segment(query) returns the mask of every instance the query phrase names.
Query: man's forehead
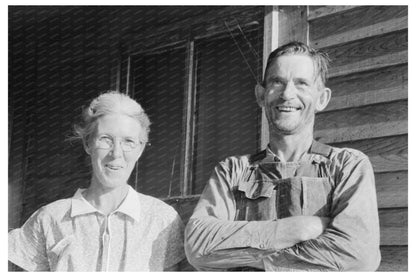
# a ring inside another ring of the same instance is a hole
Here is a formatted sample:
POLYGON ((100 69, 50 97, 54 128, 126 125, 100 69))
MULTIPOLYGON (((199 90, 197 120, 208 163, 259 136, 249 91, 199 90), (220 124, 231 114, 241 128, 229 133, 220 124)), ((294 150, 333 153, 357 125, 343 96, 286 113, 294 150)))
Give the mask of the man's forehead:
POLYGON ((278 75, 284 74, 288 74, 295 75, 292 77, 301 77, 305 78, 307 77, 312 78, 316 80, 317 76, 317 67, 314 60, 309 55, 301 53, 291 54, 293 53, 289 53, 278 57, 271 63, 266 73, 267 73, 266 79, 272 78, 278 75))
POLYGON ((314 61, 310 56, 303 54, 286 54, 276 58, 274 62, 271 64, 269 73, 285 73, 288 71, 292 73, 311 75, 315 75, 316 67, 314 61))

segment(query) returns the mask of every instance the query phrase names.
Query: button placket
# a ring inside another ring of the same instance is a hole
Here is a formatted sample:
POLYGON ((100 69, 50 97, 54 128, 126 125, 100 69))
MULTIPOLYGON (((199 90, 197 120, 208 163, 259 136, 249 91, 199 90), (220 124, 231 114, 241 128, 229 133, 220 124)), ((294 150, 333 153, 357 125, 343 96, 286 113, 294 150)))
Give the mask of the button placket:
POLYGON ((105 217, 104 226, 105 227, 103 232, 102 241, 103 248, 102 257, 102 267, 104 270, 105 271, 109 271, 110 250, 111 235, 110 230, 110 215, 109 215, 105 217))

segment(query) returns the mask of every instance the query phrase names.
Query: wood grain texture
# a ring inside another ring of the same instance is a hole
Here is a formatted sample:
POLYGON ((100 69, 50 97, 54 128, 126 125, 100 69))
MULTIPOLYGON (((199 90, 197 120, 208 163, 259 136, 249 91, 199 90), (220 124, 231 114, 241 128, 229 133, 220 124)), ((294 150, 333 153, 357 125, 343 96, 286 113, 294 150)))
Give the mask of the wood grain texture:
POLYGON ((407 88, 408 76, 408 64, 403 64, 401 65, 381 68, 376 70, 351 74, 347 76, 341 76, 330 78, 327 83, 327 87, 331 88, 332 92, 332 98, 336 97, 352 95, 356 93, 364 93, 368 91, 376 91, 384 89, 390 89, 394 91, 400 88, 407 88))
POLYGON ((384 123, 407 120, 408 102, 407 100, 402 100, 389 103, 375 105, 330 112, 324 112, 316 115, 315 124, 315 130, 328 129, 333 129, 345 127, 368 125, 366 124, 384 123))
POLYGON ((360 151, 369 156, 384 155, 400 155, 407 154, 408 150, 408 135, 402 135, 400 136, 395 136, 370 139, 355 141, 335 143, 331 143, 332 146, 341 148, 344 147, 356 149, 360 151))
POLYGON ((383 35, 371 37, 327 48, 322 48, 323 51, 327 52, 332 61, 330 72, 330 77, 343 75, 389 66, 405 63, 407 63, 408 31, 404 30, 383 35))
POLYGON ((408 88, 406 83, 404 86, 393 88, 389 88, 377 90, 368 91, 341 96, 332 98, 328 106, 324 111, 330 111, 363 106, 368 105, 377 104, 395 101, 399 100, 408 99, 408 88))
POLYGON ((381 245, 408 245, 408 208, 398 208, 396 209, 380 209, 379 211, 380 229, 381 245))
POLYGON ((367 125, 358 126, 342 127, 335 129, 325 129, 314 131, 315 139, 324 143, 341 142, 359 140, 389 136, 400 135, 408 133, 408 123, 406 119, 401 121, 395 121, 383 123, 365 124, 367 125))
POLYGON ((407 112, 408 108, 407 100, 402 100, 389 103, 362 107, 330 112, 324 112, 316 115, 315 124, 315 138, 325 143, 348 141, 404 134, 408 133, 407 118, 407 112))
POLYGON ((343 65, 338 66, 333 68, 329 74, 329 78, 333 77, 351 74, 364 71, 371 70, 379 69, 379 68, 397 65, 403 64, 408 62, 408 54, 407 50, 405 51, 401 51, 396 53, 388 54, 380 56, 373 58, 367 58, 369 59, 363 58, 362 60, 343 65))
POLYGON ((279 47, 280 46, 287 43, 291 41, 296 41, 307 42, 308 37, 308 33, 307 12, 306 6, 279 6, 278 9, 279 14, 278 15, 279 19, 278 32, 279 47))
MULTIPOLYGON (((278 31, 279 27, 279 12, 277 6, 266 6, 265 9, 264 25, 263 32, 264 32, 263 39, 263 57, 262 76, 263 76, 266 68, 267 62, 268 57, 273 50, 278 47, 279 43, 279 35, 278 31)), ((260 149, 264 149, 268 145, 269 141, 269 131, 268 122, 265 113, 265 109, 261 107, 260 132, 260 141, 259 145, 260 149)))
POLYGON ((338 6, 309 6, 308 17, 308 21, 310 21, 315 20, 319 18, 324 17, 331 15, 337 15, 342 12, 345 12, 358 7, 359 6, 349 6, 345 5, 343 6, 339 5, 341 6, 336 5, 338 6))
POLYGON ((381 262, 379 268, 376 270, 380 272, 403 271, 408 271, 408 246, 383 246, 380 248, 381 252, 381 262))
POLYGON ((390 155, 380 155, 372 156, 371 155, 370 160, 376 173, 394 171, 403 171, 408 170, 408 157, 407 153, 404 153, 399 155, 394 154, 390 155))
POLYGON ((408 19, 406 15, 405 17, 395 18, 371 25, 355 29, 341 33, 315 40, 310 41, 312 42, 309 44, 315 48, 320 48, 345 43, 351 41, 362 39, 368 37, 380 35, 392 32, 397 31, 403 30, 408 28, 408 19))
MULTIPOLYGON (((389 32, 392 27, 391 31, 397 30, 397 25, 401 25, 405 24, 404 28, 407 28, 407 23, 400 21, 400 23, 394 20, 402 18, 407 21, 408 10, 407 6, 361 6, 341 13, 338 13, 309 21, 310 23, 310 40, 313 42, 320 41, 324 42, 330 37, 336 40, 344 36, 342 34, 348 34, 352 36, 349 40, 353 40, 357 33, 357 31, 361 31, 361 33, 368 33, 368 36, 371 36, 378 32, 385 33, 389 32), (381 30, 385 27, 385 31, 381 30)), ((348 36, 346 35, 344 39, 348 40, 348 36)))
POLYGON ((324 110, 327 111, 356 107, 393 101, 407 99, 408 97, 408 68, 407 63, 403 65, 393 66, 379 69, 374 71, 362 72, 354 74, 332 78, 328 81, 327 85, 332 91, 332 97, 327 108, 324 110))
POLYGON ((408 171, 400 171, 396 172, 375 173, 375 180, 377 192, 377 196, 378 206, 380 208, 408 207, 408 171))
POLYGON ((367 155, 372 163, 375 172, 389 172, 394 171, 407 170, 408 166, 408 135, 402 135, 400 136, 393 136, 353 141, 346 141, 338 143, 332 143, 330 144, 336 147, 344 147, 356 149, 367 155))

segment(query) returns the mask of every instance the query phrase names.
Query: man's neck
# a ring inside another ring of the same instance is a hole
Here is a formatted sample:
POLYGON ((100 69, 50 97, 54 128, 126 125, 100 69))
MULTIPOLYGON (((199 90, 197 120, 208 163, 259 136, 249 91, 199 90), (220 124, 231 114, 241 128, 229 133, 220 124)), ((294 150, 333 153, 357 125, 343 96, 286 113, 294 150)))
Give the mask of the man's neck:
POLYGON ((300 160, 304 154, 308 151, 311 145, 313 140, 313 135, 311 131, 307 133, 296 134, 290 135, 285 135, 273 133, 270 134, 270 147, 273 153, 275 153, 282 162, 292 162, 300 160))

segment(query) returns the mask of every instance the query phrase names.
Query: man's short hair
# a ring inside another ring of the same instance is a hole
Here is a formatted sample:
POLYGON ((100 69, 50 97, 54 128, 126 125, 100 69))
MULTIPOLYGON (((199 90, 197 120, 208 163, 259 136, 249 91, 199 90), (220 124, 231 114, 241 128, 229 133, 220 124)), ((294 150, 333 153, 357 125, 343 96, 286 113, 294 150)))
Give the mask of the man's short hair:
POLYGON ((266 84, 266 80, 269 68, 271 67, 272 63, 276 61, 277 58, 284 55, 303 54, 311 57, 314 63, 316 71, 316 77, 320 77, 321 81, 324 86, 328 78, 328 69, 330 60, 328 54, 324 52, 315 49, 301 42, 295 41, 279 47, 272 52, 270 54, 268 58, 264 77, 263 82, 263 86, 267 85, 266 84))

